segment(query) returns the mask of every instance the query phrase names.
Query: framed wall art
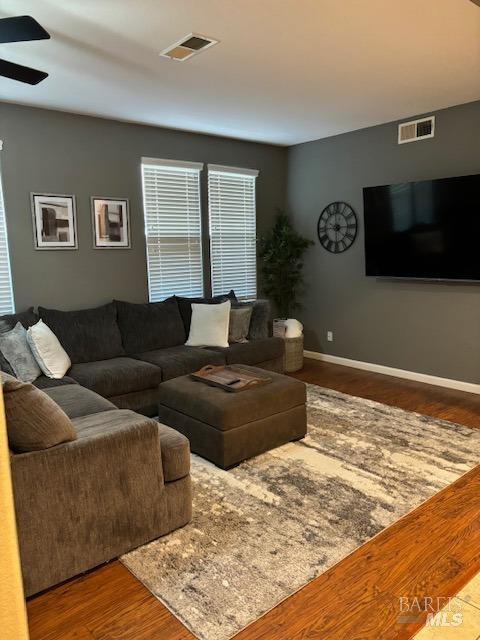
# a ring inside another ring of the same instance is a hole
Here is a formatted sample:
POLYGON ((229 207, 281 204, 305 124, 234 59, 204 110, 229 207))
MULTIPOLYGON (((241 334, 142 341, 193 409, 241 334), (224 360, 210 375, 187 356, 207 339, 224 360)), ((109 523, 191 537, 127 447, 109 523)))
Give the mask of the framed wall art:
POLYGON ((109 198, 91 197, 92 216, 93 236, 94 248, 101 249, 112 249, 117 248, 122 249, 131 248, 130 235, 129 203, 128 199, 109 198))
POLYGON ((78 249, 76 215, 75 196, 71 195, 43 194, 31 193, 31 200, 35 248, 39 250, 66 249, 78 249))

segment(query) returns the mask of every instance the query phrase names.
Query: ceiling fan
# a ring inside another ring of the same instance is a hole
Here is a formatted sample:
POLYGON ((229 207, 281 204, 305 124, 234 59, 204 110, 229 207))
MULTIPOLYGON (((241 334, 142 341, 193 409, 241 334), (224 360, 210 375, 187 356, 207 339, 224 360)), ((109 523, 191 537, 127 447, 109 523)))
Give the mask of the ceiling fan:
MULTIPOLYGON (((4 18, 0 19, 0 44, 27 41, 50 39, 50 35, 33 17, 25 15, 16 17, 4 18)), ((37 84, 48 77, 48 73, 0 59, 0 75, 11 79, 33 85, 37 84)))

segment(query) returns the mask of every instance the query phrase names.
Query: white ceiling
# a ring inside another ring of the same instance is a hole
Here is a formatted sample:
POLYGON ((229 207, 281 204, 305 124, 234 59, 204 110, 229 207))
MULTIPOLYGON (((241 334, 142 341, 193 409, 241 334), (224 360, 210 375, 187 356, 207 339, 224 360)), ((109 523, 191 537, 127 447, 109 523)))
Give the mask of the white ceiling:
POLYGON ((293 144, 480 99, 480 8, 468 0, 0 0, 0 17, 31 14, 53 35, 50 41, 0 45, 0 57, 50 72, 49 78, 35 87, 0 78, 0 100, 279 144, 293 144), (184 64, 158 57, 158 52, 193 31, 222 41, 184 64))

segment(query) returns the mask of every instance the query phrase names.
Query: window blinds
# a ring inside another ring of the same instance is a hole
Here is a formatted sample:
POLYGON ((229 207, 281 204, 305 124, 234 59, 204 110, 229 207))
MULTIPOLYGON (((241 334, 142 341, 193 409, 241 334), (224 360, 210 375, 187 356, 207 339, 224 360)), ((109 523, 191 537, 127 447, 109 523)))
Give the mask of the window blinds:
POLYGON ((222 294, 233 288, 239 299, 256 298, 257 281, 256 266, 256 205, 255 184, 258 171, 212 165, 208 165, 209 221, 210 233, 211 271, 212 295, 222 294))
POLYGON ((200 172, 204 164, 142 158, 142 172, 149 292, 149 298, 151 302, 162 300, 172 295, 199 296, 203 295, 203 272, 201 234, 200 172))
MULTIPOLYGON (((10 263, 7 232, 3 193, 3 189, 0 174, 0 314, 6 314, 15 312, 14 303, 10 263)), ((1 140, 0 142, 0 150, 1 148, 1 140)))

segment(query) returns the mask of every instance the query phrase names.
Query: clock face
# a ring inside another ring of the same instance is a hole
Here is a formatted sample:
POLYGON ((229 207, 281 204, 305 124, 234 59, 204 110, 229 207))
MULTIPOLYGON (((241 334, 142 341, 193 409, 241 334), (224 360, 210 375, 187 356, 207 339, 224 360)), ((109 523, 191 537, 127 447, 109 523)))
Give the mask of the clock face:
POLYGON ((340 253, 348 249, 353 243, 357 234, 357 220, 356 215, 351 206, 343 202, 333 202, 326 206, 320 215, 317 228, 319 240, 322 246, 328 251, 332 253, 340 253))

